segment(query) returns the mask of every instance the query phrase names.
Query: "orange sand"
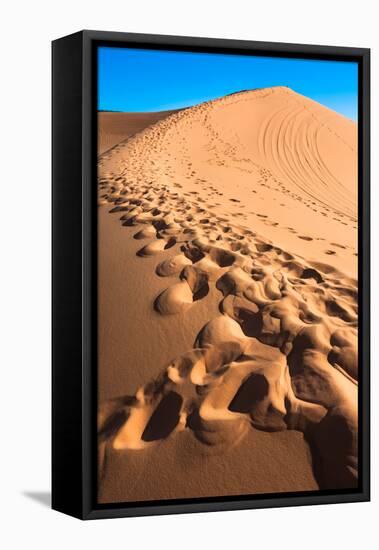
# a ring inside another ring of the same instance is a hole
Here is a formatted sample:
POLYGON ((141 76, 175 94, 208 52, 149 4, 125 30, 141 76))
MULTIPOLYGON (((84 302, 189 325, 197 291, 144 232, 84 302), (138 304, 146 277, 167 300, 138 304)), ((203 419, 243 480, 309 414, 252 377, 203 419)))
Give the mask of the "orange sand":
POLYGON ((135 127, 131 114, 114 114, 111 122, 100 115, 100 137, 107 145, 108 134, 121 140, 99 157, 99 480, 99 502, 109 502, 355 487, 357 480, 357 129, 355 123, 283 86, 235 94, 170 115, 153 124, 147 115, 137 135, 118 134, 120 125, 135 127))
POLYGON ((98 114, 99 123, 98 142, 98 153, 102 154, 124 140, 137 133, 148 126, 175 112, 176 111, 165 111, 149 113, 137 113, 109 112, 103 111, 98 114))

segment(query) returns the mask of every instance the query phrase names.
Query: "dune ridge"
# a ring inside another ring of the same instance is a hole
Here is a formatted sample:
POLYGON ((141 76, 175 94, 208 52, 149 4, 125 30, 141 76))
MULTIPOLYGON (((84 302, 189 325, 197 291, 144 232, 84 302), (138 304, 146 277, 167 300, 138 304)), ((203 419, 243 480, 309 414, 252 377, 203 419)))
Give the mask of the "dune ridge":
POLYGON ((209 319, 198 334, 193 334, 193 347, 175 358, 159 374, 138 389, 135 394, 109 400, 101 406, 99 414, 100 480, 105 474, 104 460, 107 446, 119 452, 146 452, 163 441, 187 430, 208 449, 231 449, 251 434, 252 427, 269 433, 291 430, 301 431, 310 448, 314 472, 320 488, 351 488, 357 484, 357 406, 358 368, 357 363, 356 196, 356 128, 353 122, 288 89, 283 87, 237 93, 169 116, 99 157, 99 207, 111 206, 110 213, 120 216, 120 227, 135 228, 133 238, 142 244, 136 255, 142 259, 156 257, 155 275, 168 281, 167 286, 151 303, 152 314, 173 319, 173 331, 177 315, 183 318, 213 291, 216 297, 219 314, 209 319), (289 218, 292 207, 297 216, 289 218))

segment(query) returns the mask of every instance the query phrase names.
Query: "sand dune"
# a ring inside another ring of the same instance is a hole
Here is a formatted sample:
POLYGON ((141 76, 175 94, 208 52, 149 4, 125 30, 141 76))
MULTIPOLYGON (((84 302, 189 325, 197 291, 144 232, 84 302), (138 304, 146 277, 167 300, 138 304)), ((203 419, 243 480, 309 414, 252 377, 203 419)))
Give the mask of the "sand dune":
POLYGON ((237 93, 169 116, 99 157, 99 309, 99 400, 100 502, 130 500, 354 487, 357 482, 357 220, 356 124, 285 87, 237 93), (183 468, 185 449, 199 465, 198 469, 183 468), (145 478, 155 468, 163 481, 145 478), (198 470, 207 467, 206 479, 198 470))
POLYGON ((147 113, 133 113, 119 112, 101 111, 98 115, 98 153, 101 154, 133 135, 147 127, 175 112, 176 111, 166 111, 147 113))

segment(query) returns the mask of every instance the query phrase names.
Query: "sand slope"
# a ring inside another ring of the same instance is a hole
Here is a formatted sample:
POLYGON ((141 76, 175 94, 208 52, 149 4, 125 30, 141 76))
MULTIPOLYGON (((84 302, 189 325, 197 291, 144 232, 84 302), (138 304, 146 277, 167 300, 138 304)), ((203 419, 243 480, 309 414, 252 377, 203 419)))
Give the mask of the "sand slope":
POLYGON ((177 111, 166 111, 147 113, 137 113, 115 112, 102 111, 98 113, 98 153, 101 154, 138 132, 173 113, 177 111))
POLYGON ((100 250, 99 278, 100 400, 106 398, 99 415, 100 485, 99 498, 102 502, 176 497, 349 487, 355 486, 357 477, 357 340, 356 223, 357 211, 356 124, 285 87, 239 93, 169 116, 104 154, 99 160, 100 250), (165 479, 171 455, 183 456, 183 448, 212 462, 211 473, 200 485, 194 471, 188 478, 180 460, 172 482, 159 484, 142 478, 152 461, 165 479), (282 432, 288 433, 288 440, 277 439, 282 432), (137 489, 130 476, 140 479, 137 489))

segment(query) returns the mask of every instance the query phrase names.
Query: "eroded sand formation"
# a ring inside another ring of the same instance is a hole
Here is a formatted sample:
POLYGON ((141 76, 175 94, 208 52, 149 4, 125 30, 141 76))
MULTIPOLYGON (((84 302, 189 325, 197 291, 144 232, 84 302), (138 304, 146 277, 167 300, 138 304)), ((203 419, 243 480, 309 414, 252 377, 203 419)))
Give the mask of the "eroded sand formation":
MULTIPOLYGON (((145 257, 156 257, 155 275, 168 281, 167 286, 151 303, 152 315, 183 318, 212 292, 217 302, 219 313, 208 319, 199 334, 193 334, 193 347, 171 361, 158 375, 136 390, 135 395, 112 399, 101 405, 99 416, 100 480, 106 446, 123 453, 142 453, 188 429, 208 449, 216 448, 220 453, 240 444, 243 438, 252 437, 252 427, 268 432, 299 430, 309 444, 315 475, 319 488, 355 487, 357 480, 357 371, 356 190, 356 127, 351 121, 284 87, 239 93, 180 112, 157 123, 102 155, 99 160, 99 205, 120 218, 120 225, 135 229, 132 236, 142 244, 137 253, 142 267, 145 257)), ((167 347, 176 335, 167 333, 167 347)))

